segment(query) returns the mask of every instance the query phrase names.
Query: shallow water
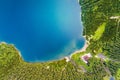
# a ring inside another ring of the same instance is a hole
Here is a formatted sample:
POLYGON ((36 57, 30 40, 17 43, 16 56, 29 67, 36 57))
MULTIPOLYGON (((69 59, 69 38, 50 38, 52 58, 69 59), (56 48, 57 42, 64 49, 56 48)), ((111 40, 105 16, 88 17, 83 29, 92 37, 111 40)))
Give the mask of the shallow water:
POLYGON ((59 59, 65 56, 69 55, 76 50, 82 48, 82 47, 84 44, 84 38, 80 36, 82 36, 82 26, 80 18, 80 7, 77 0, 19 0, 21 1, 13 0, 1 0, 0 3, 0 41, 4 41, 10 43, 12 43, 20 50, 21 54, 25 61, 31 62, 42 61, 46 61, 59 59))

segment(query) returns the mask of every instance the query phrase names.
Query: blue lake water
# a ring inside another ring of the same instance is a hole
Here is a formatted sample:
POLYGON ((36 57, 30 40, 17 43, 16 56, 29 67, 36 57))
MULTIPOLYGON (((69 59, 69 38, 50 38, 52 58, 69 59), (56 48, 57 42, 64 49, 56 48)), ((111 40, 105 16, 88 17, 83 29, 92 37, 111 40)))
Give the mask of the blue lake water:
POLYGON ((77 50, 83 47, 85 41, 83 37, 82 36, 82 26, 80 16, 80 12, 81 10, 77 0, 0 0, 0 41, 4 41, 8 43, 12 43, 19 49, 24 60, 29 62, 46 61, 59 59, 69 55, 76 50, 77 50))

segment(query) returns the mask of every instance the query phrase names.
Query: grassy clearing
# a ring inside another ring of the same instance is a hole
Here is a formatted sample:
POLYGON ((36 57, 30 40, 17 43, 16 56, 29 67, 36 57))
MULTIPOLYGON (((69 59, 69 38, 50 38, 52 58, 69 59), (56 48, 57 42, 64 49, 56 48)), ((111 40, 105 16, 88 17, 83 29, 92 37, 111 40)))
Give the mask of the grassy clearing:
POLYGON ((95 33, 93 37, 93 41, 94 39, 95 41, 100 39, 101 38, 103 33, 104 33, 106 24, 105 21, 103 24, 99 26, 97 30, 96 29, 95 33))

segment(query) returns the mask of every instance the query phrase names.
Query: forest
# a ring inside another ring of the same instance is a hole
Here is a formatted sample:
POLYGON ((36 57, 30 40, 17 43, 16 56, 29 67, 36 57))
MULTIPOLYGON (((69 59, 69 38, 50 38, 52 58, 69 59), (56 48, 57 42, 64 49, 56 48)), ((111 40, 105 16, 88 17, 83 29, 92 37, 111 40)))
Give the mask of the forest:
POLYGON ((34 63, 26 62, 23 60, 19 52, 15 47, 13 44, 8 44, 4 42, 0 42, 0 80, 110 80, 111 77, 113 77, 117 80, 120 80, 120 4, 120 0, 79 0, 79 3, 81 7, 82 11, 81 17, 82 21, 84 27, 83 36, 86 36, 86 40, 90 43, 86 51, 72 55, 69 62, 68 61, 67 63, 65 58, 60 60, 45 62, 34 63), (83 55, 87 53, 91 53, 93 57, 89 59, 89 64, 84 63, 80 58, 83 55), (106 60, 94 57, 100 53, 101 53, 107 57, 107 60, 106 60))

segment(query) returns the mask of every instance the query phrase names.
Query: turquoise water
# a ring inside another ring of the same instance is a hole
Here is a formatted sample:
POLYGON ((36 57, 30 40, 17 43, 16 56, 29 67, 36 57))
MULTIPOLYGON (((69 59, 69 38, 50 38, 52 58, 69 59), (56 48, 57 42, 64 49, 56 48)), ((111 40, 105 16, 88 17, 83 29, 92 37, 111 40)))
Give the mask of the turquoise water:
POLYGON ((76 50, 77 50, 83 47, 85 41, 83 37, 82 36, 82 26, 81 22, 80 15, 81 10, 77 0, 0 0, 0 39, 1 43, 3 41, 10 43, 12 43, 19 49, 24 60, 29 62, 46 61, 54 60, 62 58, 69 55, 76 50))

